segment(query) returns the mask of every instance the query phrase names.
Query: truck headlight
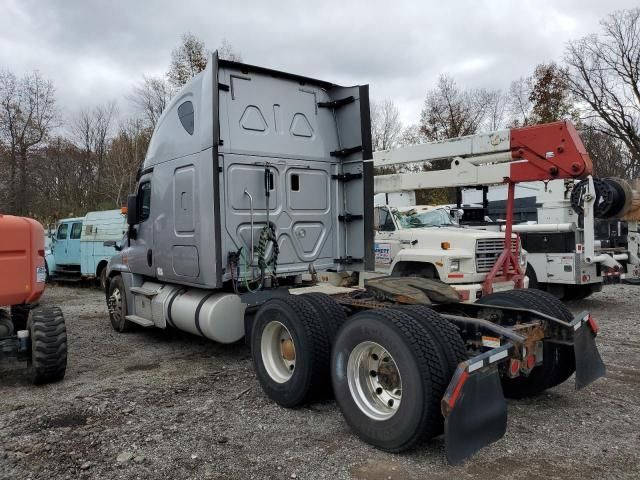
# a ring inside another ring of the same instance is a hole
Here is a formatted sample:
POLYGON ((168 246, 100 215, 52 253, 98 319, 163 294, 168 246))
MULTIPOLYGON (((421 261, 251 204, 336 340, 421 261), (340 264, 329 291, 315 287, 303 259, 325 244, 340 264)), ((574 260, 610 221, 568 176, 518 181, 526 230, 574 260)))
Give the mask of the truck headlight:
POLYGON ((450 272, 459 272, 460 270, 460 260, 450 260, 450 264, 449 268, 450 272))
POLYGON ((522 250, 521 249, 520 254, 519 262, 521 268, 526 268, 527 262, 527 253, 522 250))

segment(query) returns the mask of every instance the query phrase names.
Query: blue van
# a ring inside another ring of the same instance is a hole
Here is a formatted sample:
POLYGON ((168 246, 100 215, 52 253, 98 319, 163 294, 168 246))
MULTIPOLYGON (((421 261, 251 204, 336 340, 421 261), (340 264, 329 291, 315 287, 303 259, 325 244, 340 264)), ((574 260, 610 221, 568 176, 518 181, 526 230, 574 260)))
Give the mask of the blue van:
POLYGON ((104 287, 104 280, 105 267, 108 261, 115 252, 115 247, 104 247, 104 242, 110 240, 121 240, 126 230, 126 216, 121 209, 115 210, 90 212, 84 217, 70 218, 59 221, 56 230, 50 235, 51 244, 45 255, 46 267, 49 278, 57 280, 74 280, 98 278, 104 287))

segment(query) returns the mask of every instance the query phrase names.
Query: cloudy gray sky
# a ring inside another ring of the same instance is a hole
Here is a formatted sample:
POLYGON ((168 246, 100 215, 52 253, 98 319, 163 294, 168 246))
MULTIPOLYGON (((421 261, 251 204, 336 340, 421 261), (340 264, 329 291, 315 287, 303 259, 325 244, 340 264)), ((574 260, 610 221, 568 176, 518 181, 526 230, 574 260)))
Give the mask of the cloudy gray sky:
POLYGON ((604 1, 600 0, 461 0, 311 1, 237 0, 223 2, 202 0, 118 1, 78 0, 3 0, 0 20, 0 69, 10 69, 18 75, 36 69, 55 83, 60 111, 66 115, 86 106, 116 100, 122 113, 131 109, 125 97, 144 74, 161 75, 167 70, 171 51, 179 42, 181 33, 192 31, 213 50, 226 37, 241 54, 245 62, 292 72, 344 84, 370 83, 373 99, 392 98, 399 107, 405 123, 416 123, 426 91, 434 85, 440 73, 449 72, 464 87, 506 88, 511 80, 530 73, 537 63, 561 58, 566 41, 599 31, 598 21, 613 10, 636 7, 637 0, 604 1))

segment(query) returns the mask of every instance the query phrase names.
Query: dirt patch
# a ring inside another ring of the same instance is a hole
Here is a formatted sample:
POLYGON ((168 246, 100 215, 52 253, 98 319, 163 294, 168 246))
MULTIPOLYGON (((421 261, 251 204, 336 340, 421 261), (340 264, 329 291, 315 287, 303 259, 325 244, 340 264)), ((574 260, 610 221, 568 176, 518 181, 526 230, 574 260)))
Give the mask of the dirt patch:
POLYGON ((508 402, 508 429, 504 438, 481 451, 460 467, 447 466, 441 437, 404 454, 389 454, 371 447, 353 436, 332 399, 296 409, 283 409, 265 397, 255 376, 246 344, 218 345, 181 332, 139 329, 122 335, 111 330, 103 293, 96 289, 53 286, 46 293, 46 302, 60 304, 67 320, 69 344, 69 365, 64 382, 35 388, 26 382, 24 364, 0 373, 0 479, 28 478, 37 479, 123 479, 188 478, 209 479, 305 479, 501 479, 640 479, 640 405, 637 399, 640 374, 640 318, 637 314, 639 287, 624 285, 609 286, 589 299, 567 305, 574 313, 590 309, 602 327, 597 341, 610 376, 576 393, 573 378, 537 398, 508 402))

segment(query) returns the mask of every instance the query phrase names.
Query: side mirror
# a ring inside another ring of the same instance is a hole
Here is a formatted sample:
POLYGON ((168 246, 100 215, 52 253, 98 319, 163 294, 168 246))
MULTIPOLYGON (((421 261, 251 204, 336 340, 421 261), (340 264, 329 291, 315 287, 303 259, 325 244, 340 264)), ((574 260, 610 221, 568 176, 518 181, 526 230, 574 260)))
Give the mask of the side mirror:
POLYGON ((129 194, 127 198, 127 222, 130 226, 138 224, 138 214, 137 216, 138 211, 137 198, 138 198, 136 194, 129 194))
POLYGON ((113 247, 116 251, 120 251, 124 248, 122 246, 119 242, 112 240, 107 241, 103 242, 103 246, 108 247, 113 247))

